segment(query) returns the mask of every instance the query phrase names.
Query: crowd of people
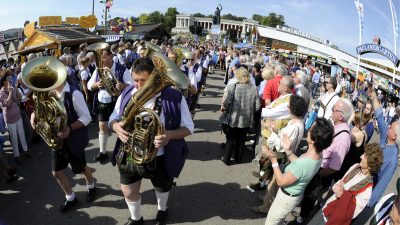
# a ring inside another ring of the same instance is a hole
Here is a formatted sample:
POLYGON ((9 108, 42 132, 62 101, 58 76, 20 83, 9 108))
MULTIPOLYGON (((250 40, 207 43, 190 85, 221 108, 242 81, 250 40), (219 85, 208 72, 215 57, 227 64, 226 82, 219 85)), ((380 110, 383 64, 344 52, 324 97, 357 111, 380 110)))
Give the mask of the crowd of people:
MULTIPOLYGON (((220 159, 227 166, 242 162, 247 138, 251 137, 252 148, 255 152, 253 162, 259 164, 259 170, 252 173, 258 180, 247 188, 254 190, 266 190, 265 195, 259 196, 260 205, 251 208, 253 212, 266 214, 266 225, 278 224, 299 205, 301 210, 296 219, 297 224, 305 224, 311 217, 311 209, 320 208, 326 224, 350 224, 367 207, 374 207, 381 197, 393 176, 398 163, 398 145, 400 141, 400 108, 366 82, 352 83, 347 75, 337 74, 328 77, 327 72, 315 66, 311 60, 299 60, 287 58, 277 52, 263 49, 235 49, 231 46, 220 46, 210 43, 181 42, 152 40, 150 44, 143 41, 120 41, 102 50, 100 55, 88 50, 88 44, 82 43, 76 51, 66 46, 58 60, 66 66, 67 81, 53 90, 66 108, 68 121, 65 130, 60 130, 57 135, 63 142, 62 148, 52 151, 52 173, 66 197, 60 207, 60 212, 67 212, 75 208, 79 202, 72 189, 65 171, 69 164, 75 174, 83 173, 87 186, 87 203, 96 200, 96 186, 91 168, 87 166, 84 152, 89 140, 87 125, 91 122, 98 124, 99 152, 93 160, 105 165, 110 158, 113 165, 117 165, 120 176, 121 189, 130 214, 126 225, 142 224, 140 188, 142 178, 150 179, 154 187, 157 200, 156 224, 165 224, 168 215, 167 202, 174 178, 178 177, 183 167, 188 150, 184 138, 194 133, 193 117, 200 106, 198 99, 206 94, 207 78, 216 68, 225 72, 224 82, 226 86, 221 101, 221 115, 219 120, 226 139, 220 159), (157 151, 155 160, 139 166, 124 150, 134 139, 125 126, 124 113, 131 100, 146 84, 157 68, 151 57, 151 51, 157 51, 174 62, 188 83, 187 89, 182 90, 166 86, 142 106, 157 112, 164 127, 163 132, 155 136, 152 145, 157 151), (120 94, 116 96, 106 88, 101 76, 104 66, 108 68, 118 81, 113 88, 120 94), (118 140, 111 155, 107 148, 108 138, 111 132, 117 133, 118 140), (375 131, 380 136, 379 143, 369 143, 375 131), (191 54, 182 54, 177 45, 186 49, 191 54), (98 68, 100 62, 103 68, 98 68)), ((40 141, 32 89, 22 81, 25 65, 49 53, 29 53, 24 64, 10 60, 1 68, 0 85, 0 132, 9 134, 15 163, 21 166, 31 158, 30 146, 40 141)), ((9 164, 4 151, 0 148, 0 173, 9 183, 18 180, 17 169, 9 164)), ((0 143, 3 148, 4 138, 0 143)))
POLYGON ((242 162, 240 156, 245 149, 244 142, 249 133, 254 133, 252 142, 255 152, 254 162, 259 164, 259 170, 252 173, 259 181, 248 186, 250 190, 266 190, 264 195, 257 198, 263 203, 252 208, 253 212, 267 214, 266 225, 279 224, 299 205, 300 212, 294 223, 306 224, 319 207, 326 224, 351 224, 366 207, 374 207, 386 189, 397 167, 399 135, 396 102, 388 100, 381 92, 367 82, 351 83, 347 74, 337 74, 331 75, 317 67, 312 66, 310 60, 295 61, 273 53, 249 56, 245 51, 234 51, 232 60, 227 69, 229 80, 222 100, 220 120, 226 136, 226 143, 222 159, 226 165, 242 162), (374 132, 380 135, 380 143, 369 143, 374 132), (243 67, 252 73, 243 80, 243 67), (237 91, 238 87, 247 88, 245 94, 237 91), (301 144, 303 137, 307 143, 301 144), (257 99, 254 92, 258 93, 257 99))

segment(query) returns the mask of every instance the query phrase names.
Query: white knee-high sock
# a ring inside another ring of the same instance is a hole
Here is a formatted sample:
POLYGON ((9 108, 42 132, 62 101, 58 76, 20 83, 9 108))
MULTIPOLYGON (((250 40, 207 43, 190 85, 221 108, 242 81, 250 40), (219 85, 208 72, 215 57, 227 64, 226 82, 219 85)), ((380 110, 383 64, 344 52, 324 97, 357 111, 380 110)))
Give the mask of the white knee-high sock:
POLYGON ((73 191, 70 195, 66 194, 66 200, 69 201, 73 201, 75 198, 75 194, 73 191))
POLYGON ((135 202, 131 202, 127 199, 125 197, 125 200, 126 202, 131 215, 131 218, 136 221, 137 221, 141 219, 140 209, 141 205, 141 198, 135 202))
POLYGON ((106 154, 107 150, 107 143, 108 137, 108 133, 99 133, 99 141, 100 153, 106 154))
POLYGON ((167 210, 167 203, 169 195, 169 192, 163 192, 163 193, 155 191, 158 205, 158 210, 165 211, 167 210))

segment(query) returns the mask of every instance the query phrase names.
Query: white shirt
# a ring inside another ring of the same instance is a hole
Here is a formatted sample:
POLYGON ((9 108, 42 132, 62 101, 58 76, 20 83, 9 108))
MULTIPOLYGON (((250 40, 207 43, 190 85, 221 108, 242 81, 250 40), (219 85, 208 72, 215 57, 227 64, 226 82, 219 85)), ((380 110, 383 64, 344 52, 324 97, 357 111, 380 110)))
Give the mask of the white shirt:
POLYGON ((395 108, 394 107, 390 107, 390 108, 388 113, 390 117, 394 117, 395 113, 395 108))
POLYGON ((321 99, 321 104, 326 105, 325 114, 324 116, 324 110, 321 105, 318 112, 318 118, 322 118, 323 116, 328 120, 330 120, 332 115, 332 109, 333 107, 339 99, 339 97, 335 91, 331 93, 326 92, 326 93, 321 99), (328 103, 329 101, 329 105, 327 105, 328 103), (336 96, 334 96, 335 94, 336 96), (334 97, 332 97, 333 95, 334 97), (332 98, 332 101, 331 99, 332 98))
POLYGON ((81 51, 78 55, 77 58, 78 66, 81 66, 80 62, 81 60, 80 61, 81 58, 86 56, 86 53, 81 51))
POLYGON ((132 51, 130 49, 126 49, 125 52, 125 59, 129 57, 128 56, 132 54, 132 51))
POLYGON ((20 102, 22 103, 26 102, 29 98, 25 95, 30 91, 30 89, 26 87, 27 88, 25 88, 21 86, 18 87, 18 91, 19 91, 21 95, 21 99, 20 102))
POLYGON ((193 67, 191 68, 188 67, 184 65, 181 65, 180 68, 183 71, 185 71, 187 67, 188 69, 188 77, 190 81, 190 83, 196 90, 197 92, 197 82, 199 82, 197 74, 200 70, 200 75, 201 77, 201 68, 196 71, 196 75, 193 71, 193 67))
MULTIPOLYGON (((113 102, 112 101, 112 96, 104 89, 100 89, 98 93, 98 101, 105 104, 113 102)), ((123 76, 123 82, 126 84, 132 85, 134 83, 131 76, 130 72, 126 69, 123 76)), ((98 69, 96 69, 93 74, 93 75, 88 82, 87 85, 88 90, 92 90, 92 86, 94 82, 95 84, 98 74, 98 69)), ((111 69, 112 73, 115 74, 115 63, 113 63, 113 65, 111 69)))
POLYGON ((278 134, 274 132, 271 132, 271 134, 267 141, 269 147, 270 146, 274 146, 277 151, 280 152, 284 152, 283 145, 282 146, 283 138, 283 134, 289 135, 288 136, 288 137, 291 143, 291 150, 296 153, 298 147, 301 141, 304 134, 304 123, 302 122, 293 122, 293 120, 290 120, 287 125, 287 126, 282 129, 278 132, 278 134))
POLYGON ((81 80, 88 80, 90 72, 88 68, 84 69, 82 69, 80 73, 81 80))
MULTIPOLYGON (((191 114, 187 105, 187 103, 184 97, 182 97, 181 104, 181 118, 180 127, 186 127, 190 132, 192 135, 194 132, 194 125, 193 121, 191 117, 191 114)), ((121 95, 120 95, 117 100, 113 111, 109 119, 109 128, 112 129, 110 126, 112 121, 115 120, 120 120, 119 116, 121 104, 121 95)), ((151 99, 145 103, 143 107, 152 109, 154 108, 156 99, 162 94, 160 93, 156 95, 151 99)), ((163 112, 161 109, 160 119, 163 124, 165 124, 165 117, 163 112)), ((157 156, 165 154, 164 153, 164 148, 160 148, 158 151, 157 156)), ((130 94, 132 95, 138 91, 135 87, 130 94)))
POLYGON ((198 63, 204 68, 207 68, 208 70, 209 61, 209 57, 208 54, 203 62, 203 64, 201 64, 202 59, 199 59, 198 63))
POLYGON ((262 115, 260 115, 264 118, 265 117, 268 119, 274 120, 289 119, 290 117, 290 115, 288 107, 289 101, 285 102, 287 103, 282 103, 272 108, 271 109, 271 105, 274 105, 274 102, 280 100, 278 99, 284 98, 288 95, 292 95, 290 94, 285 94, 287 95, 282 95, 280 96, 269 105, 262 109, 262 115))
MULTIPOLYGON (((87 126, 91 121, 91 117, 87 106, 83 95, 80 91, 77 90, 72 93, 72 98, 73 106, 78 117, 78 120, 85 126, 87 126)), ((68 83, 65 83, 64 89, 63 89, 61 93, 57 95, 60 100, 64 102, 64 98, 65 92, 70 92, 70 87, 68 83)))
POLYGON ((338 83, 336 88, 335 91, 337 94, 341 94, 342 90, 342 85, 339 83, 338 83))
POLYGON ((70 67, 68 66, 66 67, 67 73, 68 76, 75 75, 73 69, 70 67))
POLYGON ((193 70, 194 66, 194 65, 190 67, 188 65, 189 70, 188 74, 189 78, 194 77, 196 77, 192 79, 196 80, 196 83, 194 84, 190 83, 195 86, 196 86, 196 90, 197 88, 197 82, 200 82, 201 81, 202 73, 202 69, 200 65, 198 67, 196 72, 195 74, 193 70))
POLYGON ((125 65, 125 60, 123 56, 120 54, 118 53, 116 54, 118 61, 116 61, 123 65, 125 65))

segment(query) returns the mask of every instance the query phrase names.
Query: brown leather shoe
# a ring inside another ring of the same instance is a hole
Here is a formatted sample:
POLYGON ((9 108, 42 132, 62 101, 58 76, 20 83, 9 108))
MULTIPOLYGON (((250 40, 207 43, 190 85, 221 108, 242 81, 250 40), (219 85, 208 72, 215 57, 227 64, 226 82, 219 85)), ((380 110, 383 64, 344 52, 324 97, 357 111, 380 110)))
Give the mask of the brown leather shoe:
POLYGON ((264 200, 264 196, 262 195, 258 195, 257 198, 259 201, 263 202, 264 200))
POLYGON ((256 171, 252 171, 252 175, 257 178, 261 178, 261 177, 260 173, 256 171))
POLYGON ((268 214, 268 212, 261 209, 262 206, 254 206, 256 207, 252 207, 251 210, 252 212, 264 214, 268 214))

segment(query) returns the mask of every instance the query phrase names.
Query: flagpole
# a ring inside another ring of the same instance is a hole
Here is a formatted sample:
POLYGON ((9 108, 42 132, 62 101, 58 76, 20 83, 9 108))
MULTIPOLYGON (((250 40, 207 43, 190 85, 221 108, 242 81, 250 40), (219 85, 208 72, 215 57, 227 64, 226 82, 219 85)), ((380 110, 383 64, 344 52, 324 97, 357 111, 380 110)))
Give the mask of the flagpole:
MULTIPOLYGON (((388 0, 391 10, 392 20, 393 30, 394 48, 394 53, 396 56, 397 52, 397 28, 396 30, 397 24, 397 19, 395 9, 392 0, 388 0)), ((394 65, 393 70, 393 74, 392 81, 393 85, 395 83, 396 71, 396 65, 394 65)))
POLYGON ((92 3, 92 15, 94 15, 94 1, 96 0, 93 0, 92 3))
MULTIPOLYGON (((357 0, 358 5, 357 3, 356 5, 359 17, 359 46, 361 45, 362 41, 362 13, 360 8, 360 4, 361 4, 359 0, 357 0)), ((358 54, 357 67, 356 72, 356 76, 355 86, 357 87, 358 82, 358 78, 360 63, 360 54, 358 54)))

